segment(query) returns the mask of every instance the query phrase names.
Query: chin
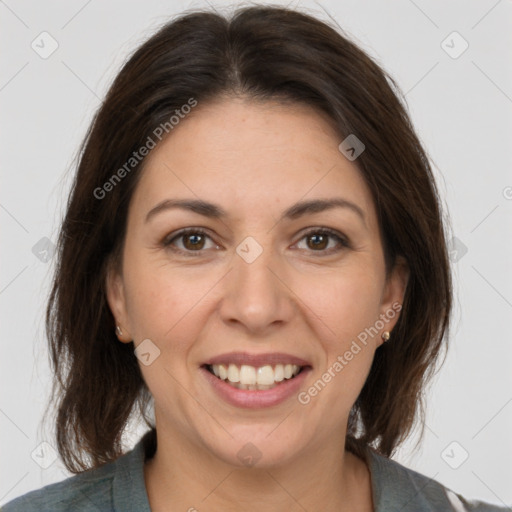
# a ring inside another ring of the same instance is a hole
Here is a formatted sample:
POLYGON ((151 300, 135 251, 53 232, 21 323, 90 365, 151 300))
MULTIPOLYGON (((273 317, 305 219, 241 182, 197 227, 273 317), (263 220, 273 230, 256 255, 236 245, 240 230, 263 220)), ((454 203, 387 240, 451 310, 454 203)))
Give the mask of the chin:
POLYGON ((295 452, 301 451, 302 446, 298 446, 299 440, 295 441, 287 435, 283 436, 279 436, 277 432, 268 436, 266 432, 253 433, 249 433, 249 429, 244 429, 246 435, 242 436, 233 437, 230 442, 225 442, 218 446, 214 444, 210 449, 213 455, 218 457, 227 464, 240 468, 268 469, 277 467, 290 462, 294 457, 295 452), (270 439, 273 435, 274 439, 270 439))

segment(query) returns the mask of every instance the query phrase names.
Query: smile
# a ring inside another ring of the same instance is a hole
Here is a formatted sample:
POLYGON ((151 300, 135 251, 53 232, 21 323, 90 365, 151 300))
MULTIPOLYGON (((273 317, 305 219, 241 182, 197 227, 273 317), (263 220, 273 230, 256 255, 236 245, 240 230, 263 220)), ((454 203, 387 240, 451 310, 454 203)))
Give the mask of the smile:
POLYGON ((287 364, 266 365, 259 367, 249 365, 221 364, 215 364, 206 366, 209 371, 221 380, 235 388, 245 390, 266 390, 274 388, 283 381, 292 379, 299 374, 303 367, 291 363, 287 364))

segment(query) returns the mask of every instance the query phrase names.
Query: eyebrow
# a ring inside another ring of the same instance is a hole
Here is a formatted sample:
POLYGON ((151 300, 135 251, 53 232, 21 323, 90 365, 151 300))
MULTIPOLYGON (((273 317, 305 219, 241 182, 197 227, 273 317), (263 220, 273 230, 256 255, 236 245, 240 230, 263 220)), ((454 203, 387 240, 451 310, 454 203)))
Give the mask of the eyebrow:
MULTIPOLYGON (((307 214, 312 214, 321 212, 335 208, 346 208, 352 211, 358 215, 366 226, 366 220, 364 212, 361 207, 352 202, 342 198, 332 198, 328 199, 319 199, 302 201, 293 205, 282 213, 280 220, 294 220, 307 214)), ((193 212, 209 218, 220 219, 224 219, 229 218, 229 214, 220 206, 203 200, 189 199, 166 199, 159 203, 147 213, 145 221, 146 222, 159 213, 171 209, 177 208, 193 212)))

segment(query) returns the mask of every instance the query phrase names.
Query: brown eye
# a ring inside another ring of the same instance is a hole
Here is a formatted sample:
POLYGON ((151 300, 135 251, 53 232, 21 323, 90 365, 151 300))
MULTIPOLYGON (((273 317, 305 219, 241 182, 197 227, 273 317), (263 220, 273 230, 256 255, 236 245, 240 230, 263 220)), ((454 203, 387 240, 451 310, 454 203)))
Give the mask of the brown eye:
POLYGON ((310 242, 311 240, 311 245, 309 245, 309 247, 315 249, 319 249, 321 250, 326 248, 328 244, 329 239, 329 235, 314 233, 316 234, 309 235, 306 237, 310 242))
POLYGON ((204 234, 193 233, 191 234, 182 235, 181 238, 185 241, 183 245, 184 245, 186 249, 194 250, 195 249, 199 249, 203 248, 204 242, 204 234))
POLYGON ((326 228, 318 229, 311 230, 303 236, 301 240, 306 240, 307 250, 327 254, 340 250, 340 246, 343 248, 349 248, 350 246, 347 240, 337 232, 326 228), (336 241, 338 246, 328 248, 329 244, 332 240, 336 241))
MULTIPOLYGON (((167 247, 176 252, 192 256, 198 256, 208 248, 219 248, 215 243, 212 247, 204 247, 208 240, 213 241, 211 237, 202 228, 188 228, 166 238, 162 243, 163 247, 167 247), (181 240, 181 248, 179 243, 181 240)), ((300 241, 306 240, 306 250, 310 252, 317 252, 319 256, 326 255, 339 251, 343 248, 349 248, 350 244, 345 237, 335 231, 325 228, 316 228, 303 235, 300 241), (329 247, 329 244, 334 241, 338 243, 333 246, 329 247)))
POLYGON ((199 228, 190 228, 179 232, 170 238, 169 237, 162 242, 162 245, 178 252, 185 253, 202 253, 207 239, 211 240, 211 237, 203 230, 199 228), (181 247, 177 244, 181 240, 181 247))

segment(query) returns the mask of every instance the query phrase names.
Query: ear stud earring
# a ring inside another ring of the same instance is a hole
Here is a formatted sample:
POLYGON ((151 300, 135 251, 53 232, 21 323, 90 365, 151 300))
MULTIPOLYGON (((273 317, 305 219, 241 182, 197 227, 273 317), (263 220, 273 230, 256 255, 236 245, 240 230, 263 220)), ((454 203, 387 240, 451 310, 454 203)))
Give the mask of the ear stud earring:
POLYGON ((122 336, 122 331, 120 327, 118 326, 120 325, 116 325, 116 333, 118 336, 122 336))
POLYGON ((386 331, 382 333, 382 336, 381 336, 384 342, 388 341, 390 338, 390 333, 387 331, 386 331))

